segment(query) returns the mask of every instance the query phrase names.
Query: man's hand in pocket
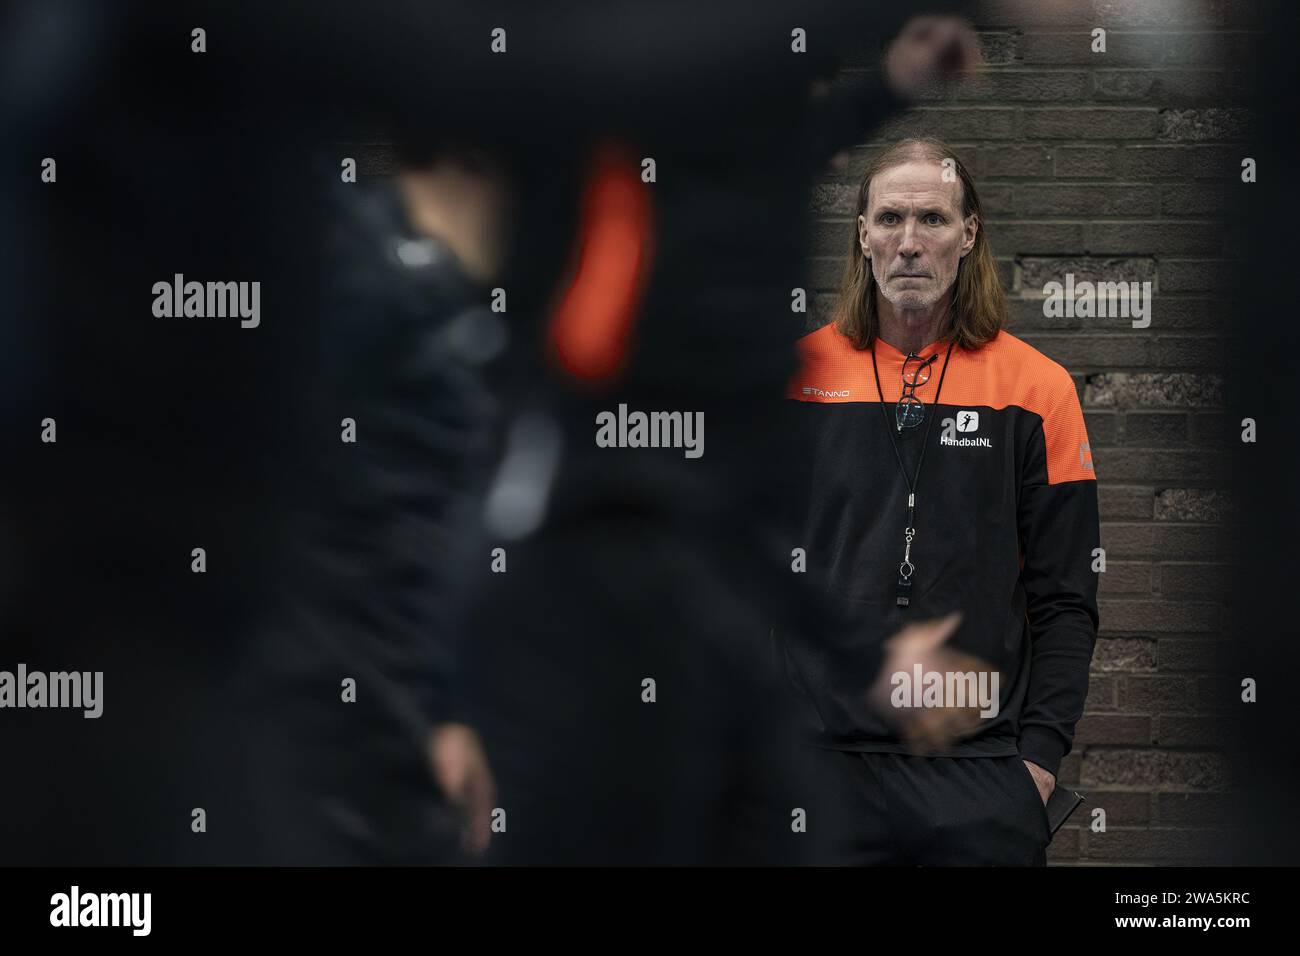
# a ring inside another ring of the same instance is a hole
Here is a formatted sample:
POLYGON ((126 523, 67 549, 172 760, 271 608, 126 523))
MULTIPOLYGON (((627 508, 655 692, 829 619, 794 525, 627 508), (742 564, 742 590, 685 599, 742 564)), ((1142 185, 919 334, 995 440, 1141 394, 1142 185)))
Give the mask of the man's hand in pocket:
POLYGON ((1034 780, 1040 796, 1045 806, 1056 786, 1056 777, 1038 765, 1028 760, 1023 760, 1034 780))

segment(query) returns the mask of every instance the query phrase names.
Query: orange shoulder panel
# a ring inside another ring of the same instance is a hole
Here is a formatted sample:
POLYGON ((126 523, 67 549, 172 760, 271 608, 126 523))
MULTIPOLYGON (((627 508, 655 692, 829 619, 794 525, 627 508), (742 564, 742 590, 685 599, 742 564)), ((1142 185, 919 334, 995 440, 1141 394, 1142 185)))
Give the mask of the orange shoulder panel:
POLYGON ((1016 405, 1041 417, 1046 451, 1046 465, 1049 484, 1083 480, 1095 480, 1096 476, 1082 410, 1073 379, 1065 368, 1015 336, 1003 331, 987 346, 995 350, 990 356, 999 368, 1010 371, 1009 381, 999 383, 1000 405, 1016 405))
POLYGON ((873 377, 869 352, 858 351, 831 323, 800 338, 796 344, 799 368, 787 389, 786 398, 819 402, 854 401, 858 402, 878 400, 873 377))
MULTIPOLYGON (((1038 415, 1043 423, 1049 483, 1095 479, 1083 416, 1072 378, 1063 367, 1012 334, 1004 331, 977 350, 954 349, 942 386, 941 399, 944 405, 977 406, 999 409, 1015 406, 1038 415)), ((858 350, 830 323, 798 340, 799 370, 787 389, 786 398, 817 403, 879 402, 869 350, 858 350)), ((902 394, 901 357, 896 350, 880 348, 876 356, 885 402, 896 402, 902 394)), ((919 398, 930 404, 934 399, 947 346, 938 349, 939 361, 927 384, 918 391, 919 398)))

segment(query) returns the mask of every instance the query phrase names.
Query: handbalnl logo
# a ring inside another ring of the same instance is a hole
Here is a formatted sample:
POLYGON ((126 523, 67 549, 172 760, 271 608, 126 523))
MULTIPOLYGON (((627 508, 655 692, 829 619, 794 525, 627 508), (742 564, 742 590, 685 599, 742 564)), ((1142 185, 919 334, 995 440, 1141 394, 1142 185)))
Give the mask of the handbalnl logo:
POLYGON ((964 433, 969 434, 977 431, 979 426, 979 412, 972 410, 961 410, 953 417, 943 419, 940 440, 940 445, 955 447, 978 447, 991 448, 992 444, 990 439, 986 437, 957 437, 958 433, 964 433))

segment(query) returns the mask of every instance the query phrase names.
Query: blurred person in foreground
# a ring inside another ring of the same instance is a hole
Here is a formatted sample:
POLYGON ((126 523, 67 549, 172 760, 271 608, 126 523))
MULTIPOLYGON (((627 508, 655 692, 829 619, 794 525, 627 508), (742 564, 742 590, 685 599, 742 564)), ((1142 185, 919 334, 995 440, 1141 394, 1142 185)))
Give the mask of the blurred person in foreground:
MULTIPOLYGON (((458 699, 456 546, 469 546, 492 406, 482 382, 503 333, 481 304, 496 262, 480 226, 501 201, 497 178, 451 150, 415 158, 397 183, 342 182, 334 149, 319 146, 374 116, 373 95, 321 106, 319 72, 277 69, 294 54, 286 38, 314 28, 285 11, 198 10, 135 2, 110 11, 75 2, 7 9, 5 129, 19 154, 56 159, 58 176, 47 181, 17 169, 4 181, 23 255, 4 283, 24 306, 12 324, 10 357, 25 374, 8 380, 1 424, 17 452, 3 484, 7 499, 22 502, 1 533, 3 656, 35 668, 103 672, 104 709, 97 720, 27 709, 1 727, 6 754, 42 772, 13 776, 0 813, 8 862, 54 864, 457 862, 484 850, 493 784, 481 746, 458 699), (259 322, 247 327, 230 317, 150 313, 148 289, 178 272, 195 281, 252 280, 261 289, 259 322), (208 29, 209 53, 191 51, 191 16, 208 29), (57 441, 41 442, 32 425, 56 421, 57 441), (341 440, 344 418, 355 423, 355 442, 341 440)), ((361 50, 360 33, 319 43, 313 51, 361 50)))
MULTIPOLYGON (((795 434, 780 427, 784 390, 795 371, 789 288, 802 284, 807 190, 827 159, 903 102, 902 94, 976 63, 970 29, 956 20, 930 19, 911 24, 889 48, 885 76, 810 96, 813 64, 771 49, 770 38, 788 36, 784 18, 762 4, 738 19, 744 29, 724 42, 725 24, 708 17, 685 28, 657 9, 655 26, 639 32, 633 15, 620 37, 637 37, 636 64, 656 62, 648 37, 685 30, 692 44, 669 58, 676 78, 599 73, 601 96, 619 96, 621 121, 582 112, 591 127, 564 148, 540 148, 522 173, 516 254, 503 284, 544 327, 521 331, 504 452, 483 509, 487 540, 501 552, 479 556, 478 595, 469 642, 478 718, 499 779, 503 814, 488 859, 508 863, 834 863, 843 859, 840 791, 823 781, 800 740, 800 726, 769 635, 793 621, 869 650, 844 659, 844 679, 863 694, 890 669, 957 662, 940 644, 960 622, 958 613, 918 622, 886 646, 883 633, 846 635, 855 626, 791 571, 791 512, 800 509, 795 434), (602 447, 596 437, 601 415, 627 410, 703 416, 702 455, 688 456, 681 447, 602 447), (573 233, 567 281, 554 290, 554 237, 573 233), (726 67, 754 82, 721 85, 715 50, 726 67), (538 273, 542 292, 532 299, 519 276, 538 273), (643 179, 645 157, 655 160, 657 180, 643 179)), ((868 47, 891 17, 814 21, 807 35, 825 52, 832 37, 868 47)), ((970 713, 912 714, 915 737, 937 743, 965 725, 970 713)))
POLYGON ((475 511, 489 454, 494 407, 485 378, 508 338, 503 320, 487 308, 487 288, 499 269, 508 190, 499 171, 466 149, 444 146, 436 152, 406 157, 395 179, 334 184, 328 191, 324 258, 326 294, 311 367, 312 468, 292 515, 296 565, 280 600, 268 610, 251 682, 259 787, 259 850, 262 861, 295 864, 445 864, 474 859, 486 850, 495 784, 478 734, 466 721, 459 663, 463 576, 475 539, 475 511), (337 421, 345 439, 328 435, 337 421))

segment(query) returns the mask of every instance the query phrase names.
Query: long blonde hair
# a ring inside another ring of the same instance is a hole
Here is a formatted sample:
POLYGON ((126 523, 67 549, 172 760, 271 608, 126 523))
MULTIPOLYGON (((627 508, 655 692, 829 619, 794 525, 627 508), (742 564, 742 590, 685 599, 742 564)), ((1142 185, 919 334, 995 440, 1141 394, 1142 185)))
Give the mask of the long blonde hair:
POLYGON ((976 216, 977 231, 973 248, 959 262, 953 297, 948 317, 940 330, 941 339, 951 339, 962 348, 976 348, 993 338, 1006 324, 1007 304, 985 232, 982 208, 974 182, 968 170, 951 148, 937 138, 905 138, 874 158, 867 169, 859 190, 849 251, 842 277, 835 321, 837 328, 859 349, 869 348, 879 331, 877 287, 869 259, 865 257, 859 243, 857 217, 866 214, 870 184, 873 178, 885 170, 918 159, 951 160, 962 186, 962 216, 976 216))

